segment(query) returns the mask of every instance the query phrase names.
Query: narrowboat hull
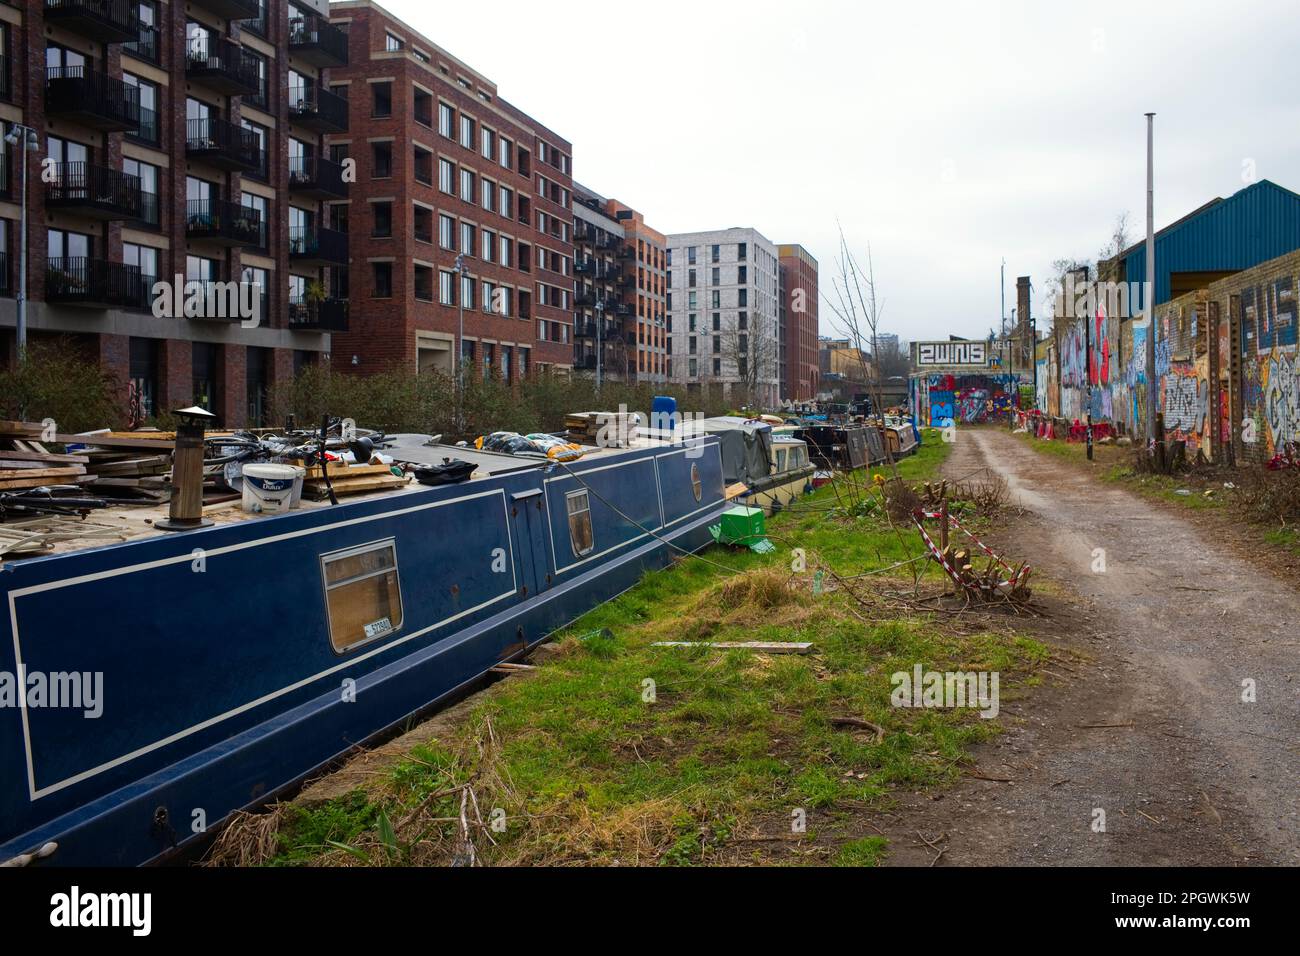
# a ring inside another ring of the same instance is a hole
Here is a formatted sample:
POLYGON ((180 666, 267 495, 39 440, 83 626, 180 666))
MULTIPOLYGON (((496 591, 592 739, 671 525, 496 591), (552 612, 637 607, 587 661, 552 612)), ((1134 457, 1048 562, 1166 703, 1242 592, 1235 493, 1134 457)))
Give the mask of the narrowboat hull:
POLYGON ((205 835, 236 810, 259 805, 368 739, 478 682, 495 665, 518 657, 595 606, 634 586, 643 575, 712 542, 708 529, 726 507, 717 440, 698 439, 676 448, 653 448, 347 504, 0 566, 0 583, 12 646, 0 652, 0 672, 102 674, 102 713, 94 719, 73 708, 0 707, 0 863, 54 841, 59 849, 40 865, 135 865, 166 855, 205 835), (371 639, 338 651, 325 568, 330 555, 391 544, 396 562, 400 613, 371 639), (570 516, 576 495, 590 511, 590 540, 574 538, 570 516))

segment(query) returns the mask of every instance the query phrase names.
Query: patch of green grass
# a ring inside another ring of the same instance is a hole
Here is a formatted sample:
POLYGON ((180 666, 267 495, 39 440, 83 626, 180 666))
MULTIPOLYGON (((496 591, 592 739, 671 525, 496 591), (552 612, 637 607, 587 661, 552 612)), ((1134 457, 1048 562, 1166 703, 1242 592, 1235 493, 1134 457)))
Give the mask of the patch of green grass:
MULTIPOLYGON (((919 615, 880 618, 831 585, 816 595, 807 581, 818 567, 846 578, 917 556, 922 548, 914 527, 891 527, 883 513, 857 518, 835 517, 836 491, 825 487, 768 522, 777 554, 717 548, 646 576, 637 587, 593 610, 556 637, 556 653, 535 674, 496 685, 447 740, 414 751, 371 791, 368 807, 347 802, 332 816, 322 808, 289 828, 278 863, 303 863, 334 843, 350 843, 385 810, 390 820, 403 820, 430 795, 471 780, 485 816, 499 808, 508 824, 485 854, 494 863, 647 863, 697 865, 726 860, 732 835, 787 824, 791 811, 880 805, 894 789, 939 786, 955 780, 969 747, 998 733, 997 725, 972 711, 904 710, 890 706, 891 675, 921 664, 928 670, 999 671, 1004 696, 1048 654, 1039 642, 995 630, 969 635, 948 633, 941 616, 919 615), (742 651, 652 647, 658 641, 754 642, 813 642, 815 656, 756 655, 742 651), (836 717, 854 717, 883 727, 885 737, 832 726, 836 717), (791 571, 791 549, 805 550, 809 566, 803 575, 791 571)), ((934 476, 952 448, 934 437, 897 470, 909 482, 934 476)), ((885 845, 874 837, 844 845, 835 859, 843 865, 876 865, 885 845)), ((432 837, 451 841, 457 832, 455 805, 429 807, 432 837)), ((889 468, 859 474, 858 489, 839 488, 839 496, 879 494, 870 480, 889 468)), ((910 572, 855 583, 864 589, 911 585, 910 572)), ((918 565, 936 586, 939 571, 918 565)))
POLYGON ((848 842, 841 847, 835 857, 833 865, 839 867, 875 867, 880 865, 887 851, 888 841, 879 835, 848 842))

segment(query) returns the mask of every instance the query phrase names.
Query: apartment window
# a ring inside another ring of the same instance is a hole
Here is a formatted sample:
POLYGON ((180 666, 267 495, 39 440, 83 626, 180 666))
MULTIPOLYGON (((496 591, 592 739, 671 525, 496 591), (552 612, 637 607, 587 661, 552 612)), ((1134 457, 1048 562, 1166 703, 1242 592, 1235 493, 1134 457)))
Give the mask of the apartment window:
POLYGON ((485 229, 481 233, 481 244, 482 254, 481 258, 488 262, 494 262, 496 257, 496 234, 485 229))
MULTIPOLYGON (((140 276, 147 280, 157 279, 159 275, 158 266, 159 259, 157 249, 132 243, 123 243, 123 264, 138 269, 140 276)), ((151 280, 148 285, 152 285, 151 280)))
POLYGON ((566 497, 566 504, 572 551, 575 557, 582 557, 594 551, 594 537, 592 525, 588 492, 584 490, 569 493, 566 497))
POLYGON ((738 284, 742 285, 747 284, 747 266, 740 266, 738 269, 738 284))
POLYGON ((260 231, 260 246, 265 248, 267 241, 267 226, 269 222, 269 205, 266 197, 248 192, 242 192, 241 199, 241 207, 245 210, 251 210, 256 215, 260 231))
POLYGON ((690 378, 696 378, 698 375, 698 360, 694 358, 690 358, 688 364, 688 374, 690 378))
MULTIPOLYGON (((125 71, 122 78, 125 85, 136 90, 139 103, 139 124, 136 130, 130 133, 133 137, 152 144, 157 144, 159 140, 158 112, 159 106, 159 86, 125 71)), ((4 50, 0 48, 0 56, 4 50)))
POLYGON ((392 116, 392 82, 383 82, 370 84, 372 95, 372 117, 379 118, 384 118, 392 116))
POLYGON ((404 41, 390 32, 385 32, 385 51, 390 52, 400 52, 404 47, 404 41))
POLYGON ((453 130, 454 120, 452 107, 447 104, 439 102, 439 131, 442 136, 449 139, 453 138, 453 130))
POLYGON ((413 269, 414 281, 414 298, 420 301, 433 302, 433 274, 434 270, 430 267, 416 264, 413 269))
POLYGON ((500 265, 508 267, 513 266, 512 242, 507 236, 501 236, 499 242, 500 255, 499 260, 500 265))
POLYGON ((256 69, 258 80, 258 91, 253 94, 247 94, 243 97, 242 102, 263 109, 268 109, 268 100, 269 90, 267 61, 265 57, 243 46, 244 54, 249 57, 250 61, 256 64, 256 69))
POLYGON ((721 376, 721 360, 718 358, 714 358, 712 366, 714 376, 721 376))
POLYGON ((377 298, 392 298, 392 262, 373 262, 372 267, 373 290, 372 297, 377 298))
POLYGON ((450 161, 443 159, 439 159, 439 189, 444 193, 454 196, 455 167, 450 161))
POLYGON ((138 177, 141 187, 141 221, 156 226, 160 222, 158 193, 159 171, 158 167, 126 157, 123 161, 123 172, 138 177))
POLYGON ((748 318, 747 312, 740 312, 738 319, 738 329, 746 331, 748 318))
POLYGON ((475 242, 475 227, 469 223, 461 222, 461 243, 460 247, 461 251, 467 255, 474 255, 476 247, 475 242))
POLYGON ((321 565, 325 591, 331 644, 336 653, 344 654, 363 644, 397 633, 404 622, 395 541, 389 540, 322 556, 321 565))
POLYGON ((721 350, 721 337, 715 334, 712 338, 712 350, 713 354, 720 354, 721 350))
POLYGON ((467 149, 473 149, 475 144, 474 133, 474 121, 469 117, 462 115, 460 122, 460 144, 467 149))
POLYGON ((715 333, 720 331, 720 313, 714 312, 711 317, 712 325, 712 329, 715 333))
POLYGON ((506 169, 510 169, 512 165, 513 147, 512 141, 504 138, 498 138, 498 157, 499 165, 506 169))
POLYGON ((377 142, 372 144, 372 178, 391 178, 393 174, 392 142, 377 142))
POLYGON ((498 212, 504 217, 513 219, 513 202, 514 194, 512 190, 504 186, 499 186, 499 205, 498 212))
POLYGON ((460 172, 460 198, 464 201, 471 203, 476 203, 475 175, 471 170, 462 168, 460 172))
POLYGON ((746 261, 747 257, 747 243, 740 243, 738 246, 738 259, 741 261, 746 261))
POLYGON ((689 354, 694 355, 697 353, 697 338, 691 335, 688 339, 688 346, 689 354))
POLYGON ((375 202, 370 204, 372 208, 373 223, 372 236, 382 238, 391 237, 393 223, 391 202, 375 202))
POLYGON ((440 270, 439 275, 439 301, 441 305, 448 306, 455 305, 455 274, 449 271, 440 270))
MULTIPOLYGON (((414 204, 412 209, 414 238, 418 241, 428 243, 433 243, 433 209, 419 204, 414 204)), ((430 288, 432 283, 430 276, 430 288)))
POLYGON ((697 329, 697 315, 693 313, 688 315, 688 331, 694 333, 697 329))
POLYGON ((464 307, 472 310, 475 306, 475 280, 470 276, 462 274, 461 279, 461 300, 464 307))
POLYGON ((481 153, 483 157, 489 160, 493 159, 495 155, 495 132, 486 127, 480 127, 480 134, 481 153))
POLYGON ((484 280, 481 284, 481 306, 483 311, 490 313, 495 311, 495 294, 496 288, 495 284, 484 280))
POLYGON ((711 307, 715 309, 720 308, 721 306, 720 292, 716 290, 711 293, 711 307))
POLYGON ((748 306, 748 290, 743 288, 738 291, 738 305, 743 308, 748 306))
POLYGON ((721 283, 720 276, 720 267, 714 267, 711 271, 711 285, 718 285, 721 283))
POLYGON ((456 251, 455 238, 455 218, 444 214, 439 214, 439 243, 442 248, 452 251, 456 251))
POLYGON ((426 127, 432 127, 433 121, 433 98, 431 94, 418 88, 413 88, 413 116, 415 121, 426 127))
POLYGON ((714 244, 711 248, 711 262, 716 263, 720 261, 720 245, 714 244))
POLYGON ((688 265, 695 265, 697 261, 696 252, 697 252, 696 247, 688 247, 687 251, 688 265))
POLYGON ((414 163, 414 176, 417 181, 426 185, 433 185, 433 153, 416 145, 413 153, 414 163))

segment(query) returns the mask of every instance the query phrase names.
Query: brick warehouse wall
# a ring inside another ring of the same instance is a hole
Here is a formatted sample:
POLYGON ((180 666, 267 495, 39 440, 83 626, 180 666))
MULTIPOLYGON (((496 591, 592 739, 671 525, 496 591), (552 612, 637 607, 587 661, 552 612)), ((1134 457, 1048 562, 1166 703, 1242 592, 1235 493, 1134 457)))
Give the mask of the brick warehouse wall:
MULTIPOLYGON (((131 377, 131 344, 153 342, 154 367, 147 372, 158 412, 195 403, 192 358, 194 342, 215 345, 219 365, 233 371, 225 377, 240 382, 240 393, 223 391, 219 415, 229 427, 246 424, 249 409, 242 366, 246 345, 268 350, 268 385, 287 378, 296 362, 327 352, 329 335, 288 326, 288 275, 328 281, 320 267, 304 267, 289 260, 287 236, 289 205, 324 215, 320 203, 288 191, 288 138, 291 134, 323 151, 328 137, 290 124, 286 90, 289 67, 327 84, 329 71, 302 61, 288 46, 288 6, 285 0, 268 0, 264 36, 237 20, 223 20, 197 1, 159 4, 157 55, 139 55, 117 42, 105 43, 45 18, 44 4, 30 3, 19 9, 0 8, 8 33, 9 84, 0 97, 0 120, 34 126, 41 137, 41 152, 30 159, 28 212, 29 218, 28 322, 31 341, 82 343, 123 383, 131 377), (95 261, 121 265, 126 242, 156 251, 158 280, 185 272, 187 253, 216 259, 219 279, 238 279, 245 264, 269 270, 269 311, 258 328, 246 329, 228 320, 153 317, 147 300, 134 307, 87 307, 47 301, 47 235, 52 228, 91 235, 95 261), (103 221, 78 212, 47 207, 38 165, 50 135, 88 146, 92 164, 121 172, 126 158, 158 167, 157 224, 118 217, 103 221), (120 82, 126 72, 158 86, 157 141, 149 141, 132 131, 98 131, 76 116, 46 112, 45 46, 52 42, 85 55, 92 69, 120 82), (268 206, 265 249, 231 248, 187 238, 186 177, 192 174, 217 184, 220 199, 238 200, 245 191, 265 197, 268 206), (268 130, 266 177, 230 172, 186 155, 186 97, 206 101, 218 116, 237 125, 245 116, 268 130), (246 95, 224 93, 185 70, 185 23, 188 18, 268 59, 266 108, 250 105, 246 95)), ((14 295, 19 222, 16 152, 7 155, 9 193, 0 197, 0 227, 5 230, 11 257, 5 294, 14 295)), ((12 298, 0 298, 0 335, 12 342, 17 311, 12 298)), ((324 0, 302 0, 302 10, 325 9, 324 0)), ((13 356, 11 343, 2 352, 13 356)))
POLYGON ((785 399, 800 402, 814 399, 819 389, 820 377, 818 335, 819 326, 818 311, 819 304, 818 263, 799 245, 779 245, 778 249, 781 269, 784 277, 783 290, 786 319, 785 340, 785 358, 787 374, 785 399))
POLYGON ((465 338, 481 371, 489 346, 497 369, 504 349, 511 349, 513 379, 526 352, 529 368, 572 366, 573 278, 571 144, 497 96, 496 86, 379 7, 364 1, 333 4, 332 17, 349 25, 351 62, 347 69, 334 71, 333 80, 349 86, 350 133, 345 146, 357 162, 359 183, 349 210, 353 265, 350 332, 334 337, 334 366, 366 373, 398 368, 417 369, 421 341, 452 349, 459 323, 458 304, 439 302, 440 273, 453 271, 458 253, 464 253, 467 273, 475 281, 475 302, 464 310, 465 338), (459 197, 460 170, 472 171, 478 190, 484 182, 513 191, 514 207, 509 216, 483 207, 481 191, 472 203, 459 197), (482 153, 481 130, 486 127, 513 144, 509 167, 482 153), (482 282, 508 291, 509 316, 483 311, 482 282), (481 246, 484 229, 496 235, 498 261, 502 236, 511 243, 511 263, 485 261, 481 246), (373 143, 393 142, 393 175, 375 178, 373 143), (375 203, 392 202, 392 237, 374 237, 375 203), (373 116, 371 86, 391 83, 391 115, 373 116), (432 242, 414 238, 413 221, 417 202, 432 213, 432 242), (392 263, 392 297, 377 298, 374 264, 392 263), (431 154, 432 183, 416 180, 416 148, 431 154), (439 215, 455 219, 455 249, 440 242, 439 215), (452 163, 454 196, 439 189, 439 160, 452 163), (416 297, 416 269, 432 278, 433 300, 416 297), (417 90, 432 97, 427 125, 415 117, 417 90), (474 144, 467 149, 459 140, 462 115, 474 121, 474 144), (439 130, 439 103, 452 109, 451 138, 439 130), (462 224, 473 226, 476 249, 459 249, 462 224), (403 42, 401 50, 386 50, 389 34, 403 42), (546 230, 539 229, 539 212, 549 217, 546 230), (555 302, 542 303, 542 285, 555 302), (543 159, 543 153, 555 157, 559 166, 543 159))

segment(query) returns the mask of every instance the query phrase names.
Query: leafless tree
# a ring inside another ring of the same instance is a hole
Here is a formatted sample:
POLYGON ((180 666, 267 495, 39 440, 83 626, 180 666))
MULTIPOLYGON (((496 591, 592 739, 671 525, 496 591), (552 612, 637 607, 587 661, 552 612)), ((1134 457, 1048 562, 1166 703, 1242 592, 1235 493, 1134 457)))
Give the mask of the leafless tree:
POLYGON ((738 319, 724 327, 720 333, 723 362, 735 369, 735 386, 740 393, 735 400, 750 405, 762 405, 767 397, 762 392, 763 387, 777 378, 778 345, 777 338, 778 331, 775 320, 759 309, 748 312, 745 327, 741 329, 738 319))
POLYGON ((881 392, 880 363, 874 359, 879 354, 878 337, 883 301, 878 299, 870 242, 867 246, 866 269, 862 268, 849 246, 841 225, 839 226, 840 241, 829 290, 821 293, 833 316, 831 326, 840 334, 848 338, 861 364, 862 379, 878 415, 883 409, 881 392))

